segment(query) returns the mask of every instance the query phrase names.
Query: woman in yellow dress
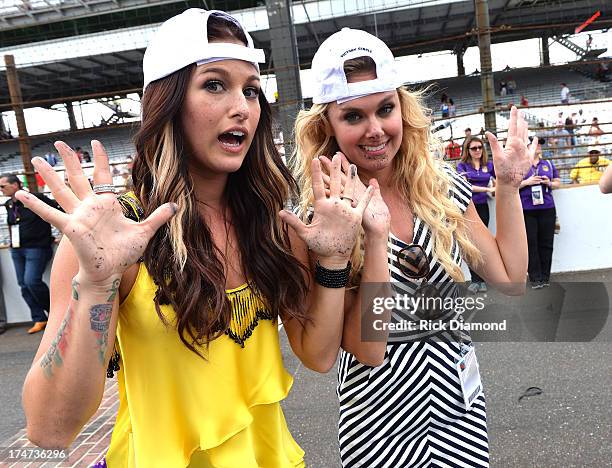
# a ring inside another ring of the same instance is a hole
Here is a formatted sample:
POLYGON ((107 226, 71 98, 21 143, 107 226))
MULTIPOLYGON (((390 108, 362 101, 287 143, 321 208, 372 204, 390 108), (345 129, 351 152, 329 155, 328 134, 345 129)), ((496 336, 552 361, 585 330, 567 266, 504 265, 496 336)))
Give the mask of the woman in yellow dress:
POLYGON ((118 373, 120 406, 106 462, 110 467, 303 467, 303 452, 289 433, 279 403, 287 394, 293 381, 282 365, 277 322, 281 318, 293 351, 311 370, 328 371, 334 364, 342 335, 344 291, 350 269, 349 258, 373 187, 356 207, 341 195, 341 160, 334 158, 330 189, 326 194, 319 160, 313 160, 314 217, 308 227, 283 207, 296 185, 276 150, 272 136, 270 108, 260 88, 258 63, 264 62, 263 51, 254 48, 252 40, 235 18, 223 12, 191 9, 163 23, 148 47, 143 61, 144 81, 141 128, 135 138, 137 153, 133 169, 134 193, 116 198, 105 150, 99 142, 92 142, 95 163, 93 189, 82 172, 76 155, 64 142, 55 144, 66 165, 70 189, 40 157, 32 161, 66 212, 46 208, 31 195, 19 191, 19 200, 65 233, 53 264, 49 323, 25 382, 23 399, 29 440, 42 447, 68 447, 100 404, 108 362, 118 373))

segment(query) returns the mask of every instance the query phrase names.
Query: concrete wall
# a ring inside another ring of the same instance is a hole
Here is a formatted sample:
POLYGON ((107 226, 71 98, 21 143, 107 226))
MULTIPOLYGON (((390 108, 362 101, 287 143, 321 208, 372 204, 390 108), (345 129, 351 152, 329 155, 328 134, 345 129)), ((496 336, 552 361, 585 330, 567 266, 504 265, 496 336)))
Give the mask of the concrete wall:
MULTIPOLYGON (((602 195, 596 185, 558 189, 553 193, 562 230, 555 237, 552 268, 552 272, 573 272, 612 268, 612 195, 602 195)), ((9 249, 0 249, 0 266, 2 270, 3 288, 7 312, 7 323, 25 322, 31 320, 29 310, 22 298, 16 280, 9 249)), ((495 233, 495 214, 494 201, 490 200, 491 219, 489 225, 495 233)), ((50 264, 44 277, 48 284, 50 264)), ((465 268, 466 276, 470 275, 465 268)))
POLYGON ((561 228, 560 233, 555 238, 552 266, 552 272, 570 272, 612 268, 612 195, 603 195, 597 185, 579 186, 553 191, 561 228))
MULTIPOLYGON (((553 191, 554 199, 561 228, 559 233, 554 236, 554 246, 551 273, 577 272, 612 268, 612 195, 603 195, 596 184, 586 186, 570 186, 553 191)), ((490 217, 489 228, 495 235, 495 201, 489 198, 490 217)), ((464 274, 469 278, 467 266, 463 265, 464 274)))

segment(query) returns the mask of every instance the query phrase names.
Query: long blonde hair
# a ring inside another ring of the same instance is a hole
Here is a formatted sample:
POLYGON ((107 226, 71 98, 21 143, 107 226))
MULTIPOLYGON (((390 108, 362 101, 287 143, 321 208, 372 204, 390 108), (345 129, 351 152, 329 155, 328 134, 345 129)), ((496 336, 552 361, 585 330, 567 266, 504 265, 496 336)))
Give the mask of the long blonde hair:
MULTIPOLYGON (((451 255, 453 234, 459 244, 464 257, 472 263, 480 262, 480 254, 467 234, 466 222, 462 213, 449 196, 449 190, 452 183, 449 175, 440 160, 436 160, 432 154, 441 148, 441 142, 434 138, 430 130, 430 122, 422 102, 422 93, 408 91, 402 88, 397 89, 400 104, 403 124, 403 135, 402 142, 393 162, 392 188, 400 193, 415 215, 424 221, 432 230, 433 253, 451 277, 456 281, 464 281, 464 276, 460 267, 453 260, 451 255)), ((332 155, 340 149, 333 135, 327 112, 329 104, 319 104, 300 112, 296 120, 295 135, 294 163, 296 167, 296 175, 301 189, 300 202, 300 211, 304 217, 313 204, 312 181, 310 166, 312 159, 320 155, 332 155)), ((363 263, 363 231, 352 253, 353 270, 350 283, 354 285, 358 280, 363 263)))

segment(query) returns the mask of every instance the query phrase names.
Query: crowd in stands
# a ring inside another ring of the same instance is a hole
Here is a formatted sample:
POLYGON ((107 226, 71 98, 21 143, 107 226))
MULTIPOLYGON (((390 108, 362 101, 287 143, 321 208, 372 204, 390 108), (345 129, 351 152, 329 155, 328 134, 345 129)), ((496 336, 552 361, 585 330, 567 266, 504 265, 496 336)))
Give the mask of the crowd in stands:
POLYGON ((441 97, 440 111, 443 118, 455 117, 457 113, 456 106, 453 99, 447 96, 444 92, 441 97))

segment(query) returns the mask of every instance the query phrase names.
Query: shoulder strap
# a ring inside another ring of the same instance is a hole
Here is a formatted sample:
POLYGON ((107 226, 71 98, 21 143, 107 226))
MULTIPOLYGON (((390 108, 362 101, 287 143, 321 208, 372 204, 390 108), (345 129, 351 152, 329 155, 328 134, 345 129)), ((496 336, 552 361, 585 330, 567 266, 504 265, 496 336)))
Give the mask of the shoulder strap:
MULTIPOLYGON (((144 217, 144 210, 139 200, 133 192, 128 192, 121 195, 117 198, 122 208, 123 214, 128 218, 138 222, 144 217)), ((120 366, 119 364, 121 359, 115 343, 115 347, 107 368, 107 378, 114 378, 114 373, 120 370, 120 366)))
POLYGON ((118 200, 121 205, 123 212, 124 216, 137 222, 141 221, 144 216, 144 209, 142 205, 136 196, 133 192, 128 192, 123 194, 118 197, 118 200))

